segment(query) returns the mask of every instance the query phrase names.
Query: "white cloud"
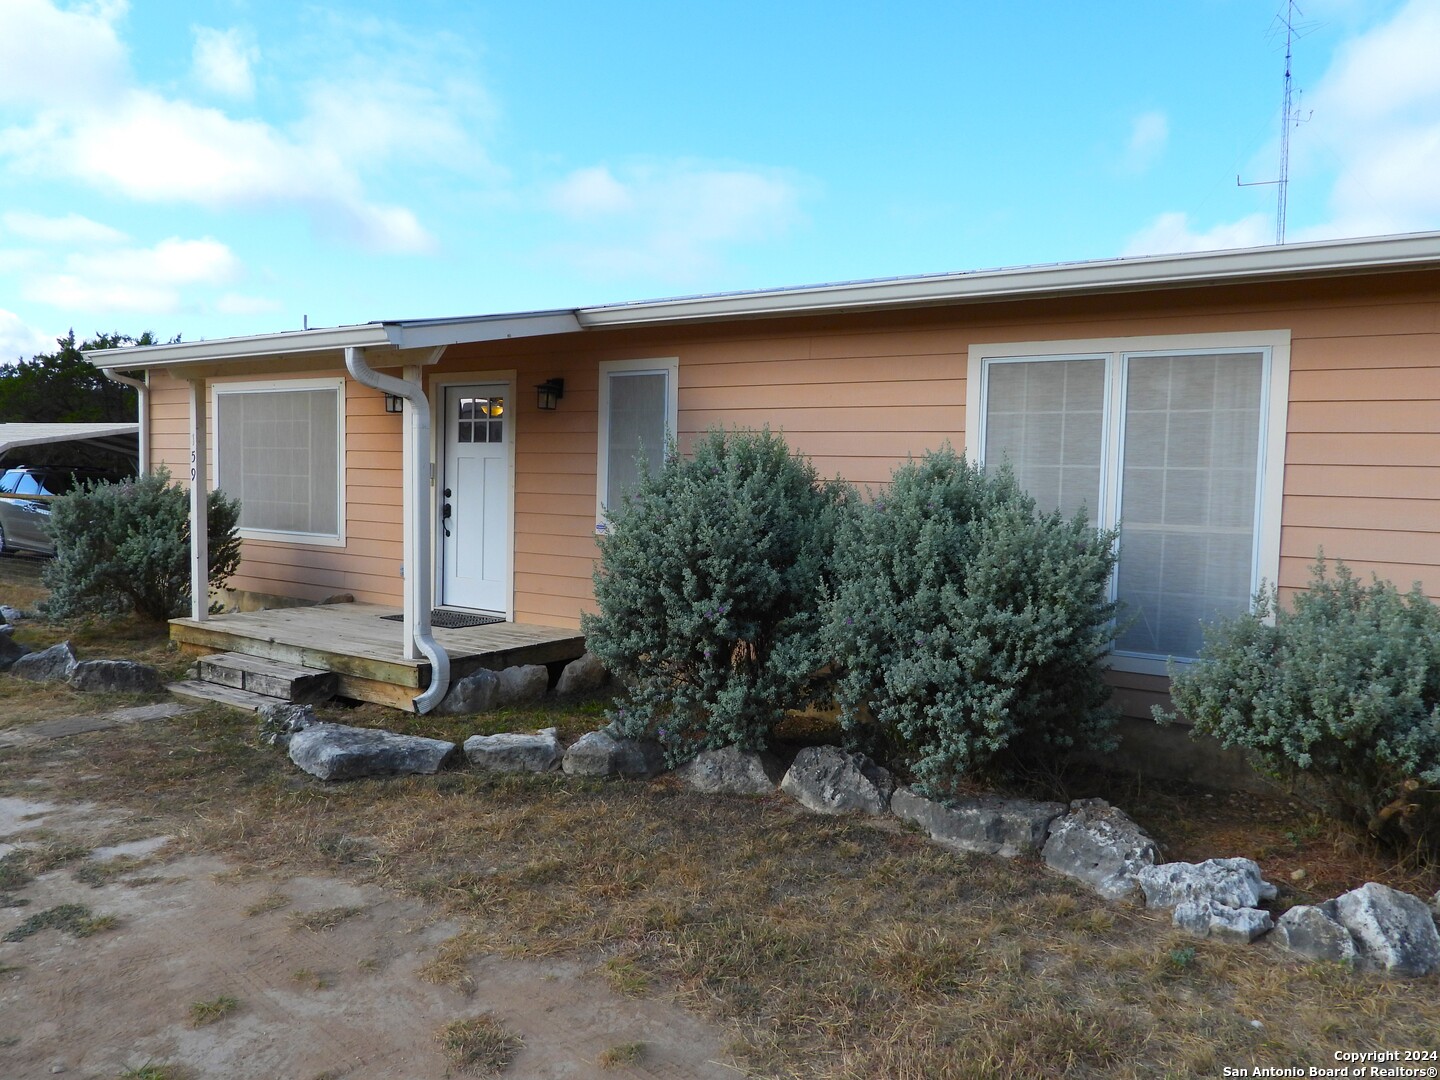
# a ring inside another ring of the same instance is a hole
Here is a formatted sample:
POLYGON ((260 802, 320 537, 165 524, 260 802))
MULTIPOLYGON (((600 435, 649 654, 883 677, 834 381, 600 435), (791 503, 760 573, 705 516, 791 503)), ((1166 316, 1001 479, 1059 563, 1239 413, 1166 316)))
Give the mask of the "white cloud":
POLYGON ((631 192, 616 179, 606 166, 594 166, 577 170, 553 187, 548 198, 552 207, 568 217, 584 219, 624 212, 632 208, 631 192))
POLYGON ((38 353, 52 351, 55 346, 54 337, 26 324, 17 314, 0 308, 0 364, 11 363, 18 359, 29 359, 38 353))
POLYGON ((182 307, 182 287, 226 285, 240 275, 240 263, 227 246, 213 239, 187 240, 172 237, 150 248, 121 249, 102 253, 73 254, 65 259, 63 272, 41 273, 29 278, 22 291, 26 299, 63 308, 111 312, 170 313, 182 307))
POLYGON ((62 108, 101 102, 128 79, 128 57, 115 28, 129 8, 123 0, 102 0, 62 10, 48 0, 5 0, 0 5, 0 104, 36 105, 62 108))
POLYGON ((222 30, 206 27, 194 27, 195 41, 192 56, 192 69, 195 79, 204 87, 218 94, 239 99, 248 99, 254 94, 254 77, 252 68, 259 58, 259 50, 243 31, 236 29, 222 30))
POLYGON ((1163 152, 1168 141, 1169 123, 1166 114, 1160 111, 1148 111, 1136 117, 1133 122, 1124 157, 1124 166, 1127 171, 1143 172, 1156 162, 1163 152))
POLYGON ((1435 0, 1411 0, 1389 21, 1359 36, 1338 50, 1334 62, 1307 99, 1315 114, 1297 143, 1302 152, 1301 165, 1311 168, 1327 157, 1339 164, 1330 197, 1331 222, 1305 232, 1334 236, 1390 233, 1440 227, 1440 92, 1440 3, 1435 0))
POLYGON ((559 247, 557 254, 585 270, 606 275, 647 274, 678 281, 693 278, 714 265, 726 249, 745 243, 763 241, 782 234, 800 218, 797 180, 778 171, 749 168, 720 168, 684 161, 637 164, 621 169, 618 176, 606 167, 593 166, 575 171, 549 189, 547 205, 572 220, 575 239, 559 247))
POLYGON ((1127 257, 1153 254, 1219 250, 1259 246, 1272 242, 1274 238, 1274 221, 1264 214, 1255 214, 1231 223, 1226 223, 1204 230, 1195 228, 1183 211, 1160 214, 1151 224, 1130 238, 1122 254, 1127 257))
POLYGON ((73 212, 63 217, 52 217, 26 212, 14 211, 0 215, 0 224, 6 232, 41 243, 57 245, 104 245, 121 243, 128 239, 127 235, 119 230, 73 212))
MULTIPOLYGON (((360 45, 332 40, 327 56, 339 76, 318 69, 295 96, 302 111, 285 124, 240 115, 140 85, 130 76, 126 51, 115 28, 126 7, 115 0, 65 12, 46 0, 0 0, 0 100, 30 108, 28 119, 0 131, 0 161, 34 176, 72 179, 108 194, 151 203, 185 203, 220 209, 295 206, 304 209, 326 231, 355 246, 383 252, 427 252, 437 245, 412 208, 374 197, 370 191, 395 164, 414 170, 421 161, 472 178, 496 176, 474 134, 493 109, 482 90, 463 74, 437 80, 423 57, 399 57, 386 69, 360 45), (15 42, 39 34, 41 42, 64 41, 64 48, 41 44, 44 63, 34 63, 15 42), (15 60, 23 80, 4 68, 6 58, 15 60), (59 81, 65 92, 47 93, 59 81)), ((254 92, 253 66, 259 50, 238 32, 196 28, 195 76, 207 87, 235 98, 254 92)))

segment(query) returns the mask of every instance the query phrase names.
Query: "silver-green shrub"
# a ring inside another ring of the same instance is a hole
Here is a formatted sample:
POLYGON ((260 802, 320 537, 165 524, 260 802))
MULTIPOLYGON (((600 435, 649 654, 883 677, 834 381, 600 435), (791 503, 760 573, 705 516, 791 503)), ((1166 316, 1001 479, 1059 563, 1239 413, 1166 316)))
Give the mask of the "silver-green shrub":
POLYGON ((672 442, 660 472, 647 472, 619 507, 611 507, 594 582, 599 614, 581 620, 588 646, 626 688, 607 715, 625 736, 661 738, 673 760, 732 744, 762 750, 785 712, 808 703, 822 659, 819 637, 818 596, 828 577, 828 558, 835 521, 850 501, 847 487, 821 482, 809 461, 791 453, 782 436, 767 431, 709 431, 683 459, 672 442))
POLYGON ((907 759, 919 787, 941 796, 962 776, 1027 760, 1045 760, 1073 747, 1107 748, 1114 722, 1101 669, 1115 630, 1108 586, 1115 559, 1115 535, 1089 526, 1083 513, 1067 520, 1057 513, 1042 514, 1007 470, 990 477, 947 447, 896 469, 890 487, 849 518, 836 541, 834 594, 825 614, 827 647, 840 672, 837 692, 843 725, 859 738, 877 735, 907 759))
MULTIPOLYGON (((1308 589, 1295 594, 1291 608, 1281 607, 1276 589, 1261 590, 1248 614, 1207 625, 1199 662, 1172 666, 1172 701, 1198 734, 1214 735, 1224 746, 1243 749, 1264 773, 1291 782, 1325 809, 1399 842, 1418 841, 1440 850, 1440 608, 1426 598, 1418 582, 1406 595, 1379 578, 1363 585, 1342 562, 1329 574, 1323 557, 1314 565, 1308 589)), ((1166 722, 1175 716, 1156 709, 1156 718, 1166 722)))
MULTIPOLYGON (((190 605, 190 556, 189 495, 185 489, 169 483, 169 473, 162 468, 140 478, 114 483, 85 484, 52 502, 50 526, 57 553, 43 574, 51 593, 43 608, 47 616, 62 617, 89 613, 118 614, 133 611, 156 621, 182 615, 190 605)), ((209 580, 212 587, 220 585, 234 573, 240 562, 239 503, 218 491, 211 491, 207 506, 209 580)))

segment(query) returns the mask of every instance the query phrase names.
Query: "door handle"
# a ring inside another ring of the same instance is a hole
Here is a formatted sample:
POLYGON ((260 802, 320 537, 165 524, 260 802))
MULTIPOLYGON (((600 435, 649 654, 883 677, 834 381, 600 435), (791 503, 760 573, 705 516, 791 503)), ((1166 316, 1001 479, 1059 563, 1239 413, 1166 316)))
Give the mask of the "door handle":
MULTIPOLYGON (((448 525, 449 520, 452 516, 452 508, 451 503, 447 502, 442 505, 442 527, 444 531, 446 537, 452 536, 448 525)), ((449 494, 447 489, 447 496, 449 494)))

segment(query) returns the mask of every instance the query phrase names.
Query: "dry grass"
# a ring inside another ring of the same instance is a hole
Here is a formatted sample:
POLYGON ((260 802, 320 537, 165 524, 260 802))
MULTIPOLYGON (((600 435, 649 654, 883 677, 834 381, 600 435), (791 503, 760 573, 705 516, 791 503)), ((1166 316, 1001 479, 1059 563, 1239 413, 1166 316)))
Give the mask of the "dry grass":
MULTIPOLYGON (((1292 963, 1266 946, 1245 948, 1182 937, 1160 916, 1103 901, 1032 862, 954 856, 893 825, 810 816, 783 797, 730 800, 697 796, 668 779, 640 786, 547 776, 489 776, 457 770, 434 777, 324 785, 295 775, 276 751, 258 746, 250 718, 215 709, 135 729, 127 740, 96 740, 87 746, 96 778, 74 782, 77 797, 118 800, 199 822, 182 833, 180 847, 220 852, 259 872, 337 873, 412 893, 469 927, 439 950, 424 976, 465 988, 471 960, 484 955, 590 957, 601 975, 626 992, 671 988, 691 1006, 739 1031, 736 1055, 755 1074, 782 1076, 1147 1076, 1216 1071, 1226 1063, 1319 1064, 1332 1049, 1428 1044, 1440 1023, 1439 980, 1389 981, 1292 963), (368 856, 357 861, 340 836, 362 844, 368 856), (105 776, 128 778, 120 792, 105 776)), ((337 912, 323 912, 316 925, 333 924, 337 912)))
POLYGON ((507 1030, 499 1019, 488 1013, 467 1019, 454 1021, 437 1031, 436 1037, 451 1067, 460 1071, 485 1075, 494 1075, 503 1071, 523 1046, 523 1039, 507 1030))
POLYGON ((638 1064, 644 1057, 646 1049, 646 1044, 642 1042, 631 1042, 612 1046, 603 1051, 597 1058, 597 1063, 600 1068, 605 1069, 624 1068, 638 1064))
POLYGON ((196 1028, 216 1023, 232 1014, 239 1006, 238 999, 228 995, 222 995, 213 999, 192 1003, 189 1010, 190 1026, 196 1028))
POLYGON ((356 906, 345 906, 332 908, 292 913, 289 918, 292 929, 302 929, 317 933, 334 929, 342 923, 361 914, 364 909, 356 906))

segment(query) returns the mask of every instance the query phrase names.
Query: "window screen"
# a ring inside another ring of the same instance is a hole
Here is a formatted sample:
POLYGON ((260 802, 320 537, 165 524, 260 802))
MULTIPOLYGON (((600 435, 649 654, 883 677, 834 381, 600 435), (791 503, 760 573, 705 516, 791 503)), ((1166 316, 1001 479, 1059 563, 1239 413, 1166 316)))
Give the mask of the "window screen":
POLYGON ((608 439, 606 449, 606 480, 605 499, 608 506, 615 507, 638 480, 642 458, 651 471, 658 471, 663 462, 668 411, 668 376, 664 371, 608 374, 608 439))
POLYGON ((339 535, 339 465, 338 432, 340 398, 338 388, 216 392, 217 486, 240 501, 240 528, 335 537, 339 535))
POLYGON ((1116 642, 1123 651, 1192 657, 1198 654, 1204 624, 1219 615, 1232 616, 1248 609, 1253 581, 1257 476, 1264 357, 1258 353, 1127 357, 1118 592, 1132 621, 1116 642))
POLYGON ((1085 506, 1093 523, 1098 513, 1104 431, 1103 416, 1106 363, 1102 358, 1035 362, 993 362, 989 367, 983 459, 991 473, 1008 462, 1021 486, 1032 495, 1043 512, 1059 509, 1068 516, 1085 506))

